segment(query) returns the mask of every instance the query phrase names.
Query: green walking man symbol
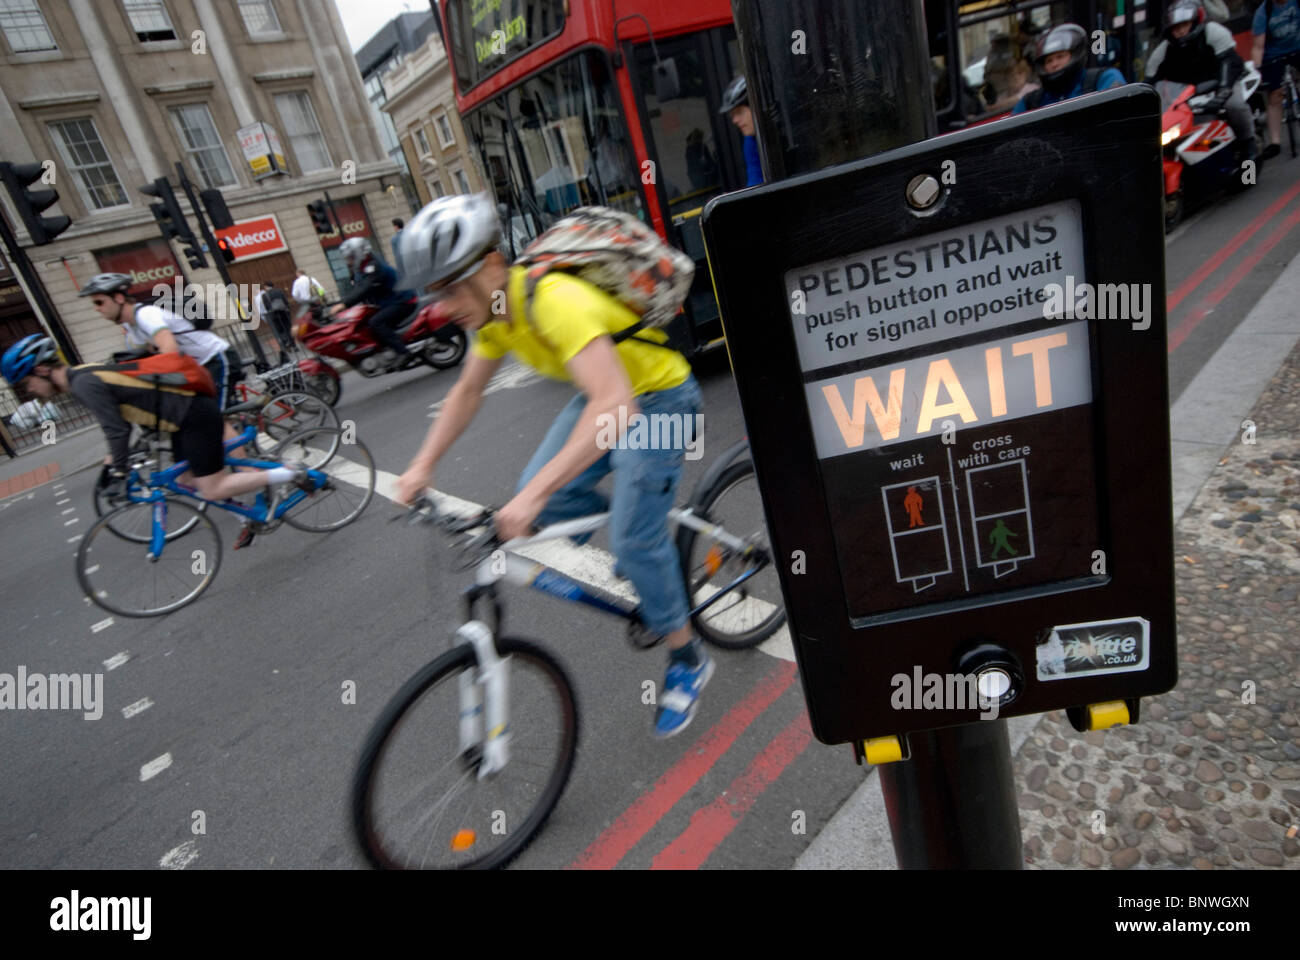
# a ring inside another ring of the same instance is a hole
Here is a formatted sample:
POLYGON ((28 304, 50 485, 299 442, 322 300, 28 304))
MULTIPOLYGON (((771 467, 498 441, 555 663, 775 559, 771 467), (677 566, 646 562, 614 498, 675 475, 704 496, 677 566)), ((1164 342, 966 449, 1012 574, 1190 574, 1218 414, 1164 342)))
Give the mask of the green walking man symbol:
POLYGON ((1018 534, 1011 531, 1002 520, 998 519, 996 525, 990 533, 988 539, 990 543, 994 545, 994 549, 991 555, 991 559, 996 559, 1000 550, 1004 549, 1012 556, 1018 555, 1018 551, 1012 548, 1008 541, 1009 538, 1018 538, 1018 534))

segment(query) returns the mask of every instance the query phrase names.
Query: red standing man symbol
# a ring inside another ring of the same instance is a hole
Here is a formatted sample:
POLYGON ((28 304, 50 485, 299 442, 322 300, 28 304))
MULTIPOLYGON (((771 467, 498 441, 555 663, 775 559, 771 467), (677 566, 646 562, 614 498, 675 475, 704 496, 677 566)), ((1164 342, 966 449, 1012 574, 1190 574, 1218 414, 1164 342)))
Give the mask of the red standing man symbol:
POLYGON ((909 529, 919 526, 925 526, 921 514, 923 501, 915 486, 908 486, 908 492, 903 501, 903 505, 909 516, 909 529))

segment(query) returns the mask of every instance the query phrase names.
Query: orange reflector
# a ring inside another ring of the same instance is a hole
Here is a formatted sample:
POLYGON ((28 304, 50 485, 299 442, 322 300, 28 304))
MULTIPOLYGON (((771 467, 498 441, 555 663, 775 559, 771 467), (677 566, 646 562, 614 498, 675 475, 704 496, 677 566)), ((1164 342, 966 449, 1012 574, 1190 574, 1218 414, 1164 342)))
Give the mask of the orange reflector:
POLYGON ((468 849, 474 845, 476 841, 476 832, 470 829, 462 829, 453 836, 451 843, 452 850, 456 852, 462 852, 468 849))
POLYGON ((715 574, 721 567, 723 563, 723 556, 721 548, 718 544, 714 544, 709 549, 706 555, 704 565, 709 576, 715 574))

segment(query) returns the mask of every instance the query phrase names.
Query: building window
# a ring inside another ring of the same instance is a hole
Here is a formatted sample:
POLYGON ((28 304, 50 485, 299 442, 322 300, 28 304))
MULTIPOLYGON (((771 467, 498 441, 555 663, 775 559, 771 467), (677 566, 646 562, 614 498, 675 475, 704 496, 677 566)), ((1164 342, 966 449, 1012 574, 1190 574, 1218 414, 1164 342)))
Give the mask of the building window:
POLYGON ((302 172, 311 172, 332 167, 329 153, 308 94, 304 92, 275 94, 274 100, 302 172))
POLYGON ((365 80, 365 89, 368 97, 374 104, 381 105, 386 102, 387 97, 380 77, 377 72, 365 80))
POLYGON ((274 8, 273 0, 238 0, 239 10, 247 30, 250 36, 282 33, 282 29, 274 8))
POLYGON ((436 199, 446 195, 440 180, 436 178, 426 180, 427 185, 432 196, 436 199))
POLYGON ((468 195, 471 191, 469 183, 465 173, 460 170, 458 170, 453 174, 460 193, 468 195))
POLYGON ((436 117, 436 123, 440 145, 445 148, 454 144, 454 139, 450 125, 445 114, 436 117))
POLYGON ((124 8, 138 40, 143 43, 176 40, 176 35, 162 0, 122 0, 124 8))
POLYGON ((426 134, 423 128, 416 128, 414 132, 418 152, 420 156, 429 156, 432 152, 426 134))
POLYGON ((59 49, 35 0, 0 0, 0 27, 4 32, 12 52, 17 53, 59 49))
POLYGON ((185 150, 189 154, 199 178, 207 188, 223 187, 236 185, 237 181, 231 167, 207 106, 203 103, 172 108, 171 113, 185 150))
POLYGON ((101 210, 129 205, 129 201, 91 118, 81 118, 49 124, 50 128, 61 145, 65 161, 76 176, 88 207, 101 210))

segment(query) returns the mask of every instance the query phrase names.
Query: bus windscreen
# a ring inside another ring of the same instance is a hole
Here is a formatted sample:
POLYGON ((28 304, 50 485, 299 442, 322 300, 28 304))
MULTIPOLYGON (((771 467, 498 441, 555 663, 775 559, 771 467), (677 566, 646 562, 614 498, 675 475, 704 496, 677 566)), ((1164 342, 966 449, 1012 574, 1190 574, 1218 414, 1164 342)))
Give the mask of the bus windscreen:
POLYGON ((447 15, 453 58, 462 93, 476 85, 485 78, 530 48, 559 33, 563 26, 565 6, 564 0, 447 0, 447 15))

